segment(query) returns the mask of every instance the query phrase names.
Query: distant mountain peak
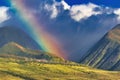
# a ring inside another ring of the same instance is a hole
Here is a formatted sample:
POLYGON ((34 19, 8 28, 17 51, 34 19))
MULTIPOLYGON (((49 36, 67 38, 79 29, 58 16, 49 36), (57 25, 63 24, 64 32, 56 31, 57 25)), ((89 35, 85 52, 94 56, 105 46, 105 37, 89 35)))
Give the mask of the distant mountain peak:
POLYGON ((106 37, 110 39, 115 41, 120 42, 120 24, 118 24, 118 25, 114 27, 111 31, 108 32, 106 37))
POLYGON ((15 42, 23 46, 23 47, 32 49, 39 50, 40 48, 40 47, 36 41, 32 38, 31 38, 29 34, 24 31, 23 29, 16 27, 11 26, 7 26, 5 27, 1 27, 0 30, 0 47, 1 47, 6 44, 10 42, 15 42))

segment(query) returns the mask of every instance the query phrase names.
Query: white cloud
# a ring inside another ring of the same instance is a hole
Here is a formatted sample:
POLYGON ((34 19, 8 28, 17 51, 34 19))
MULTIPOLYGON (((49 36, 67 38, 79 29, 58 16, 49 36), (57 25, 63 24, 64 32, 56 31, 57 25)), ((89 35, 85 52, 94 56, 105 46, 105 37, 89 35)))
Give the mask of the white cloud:
POLYGON ((56 4, 51 5, 47 4, 45 5, 45 9, 49 11, 50 13, 51 11, 51 15, 50 16, 52 19, 57 17, 59 11, 58 10, 56 6, 56 4))
POLYGON ((74 5, 72 6, 70 10, 70 14, 72 18, 73 19, 77 21, 79 21, 83 19, 87 19, 89 17, 93 15, 97 15, 102 13, 99 11, 97 11, 93 10, 100 7, 96 5, 91 3, 88 3, 88 4, 74 5))
POLYGON ((60 11, 57 7, 62 5, 64 9, 65 10, 69 10, 70 8, 70 6, 63 0, 60 2, 56 2, 58 1, 53 0, 53 4, 52 5, 48 4, 47 5, 46 3, 44 8, 50 12, 51 12, 51 15, 50 16, 52 19, 57 17, 57 16, 60 12, 60 11))
POLYGON ((114 15, 115 13, 118 17, 117 18, 120 22, 120 8, 115 10, 114 11, 114 15))
POLYGON ((45 4, 45 9, 49 11, 50 13, 51 11, 51 13, 50 17, 52 18, 56 18, 58 15, 60 11, 59 10, 57 7, 57 6, 61 6, 62 5, 65 11, 66 10, 70 10, 70 14, 71 18, 77 21, 79 21, 83 19, 87 19, 89 17, 93 15, 101 14, 101 12, 100 11, 96 11, 93 9, 98 8, 100 7, 96 5, 91 3, 87 4, 75 5, 71 6, 69 5, 63 0, 61 2, 57 2, 54 0, 54 2, 51 6, 50 4, 45 4))
POLYGON ((50 18, 52 18, 52 19, 57 17, 57 16, 59 12, 59 9, 58 11, 57 6, 60 6, 60 3, 55 1, 55 0, 52 1, 55 3, 51 4, 53 5, 47 4, 46 3, 44 8, 50 12, 51 12, 50 18))
POLYGON ((44 7, 44 10, 45 8, 48 12, 52 13, 50 15, 51 20, 52 19, 56 18, 61 11, 59 8, 61 6, 63 6, 64 11, 65 10, 69 10, 70 12, 70 17, 76 21, 79 22, 82 20, 84 20, 92 16, 95 16, 101 14, 102 15, 103 14, 110 15, 114 13, 116 15, 118 15, 117 20, 120 21, 120 8, 117 9, 105 6, 100 6, 92 3, 84 4, 75 5, 71 6, 67 4, 64 0, 61 0, 61 2, 56 2, 58 1, 53 0, 53 4, 50 4, 46 3, 44 7))
POLYGON ((11 17, 9 16, 8 16, 7 12, 9 8, 7 7, 0 7, 0 23, 1 23, 9 19, 11 17))
POLYGON ((69 10, 71 6, 67 4, 64 0, 62 0, 61 3, 64 7, 64 10, 69 10))

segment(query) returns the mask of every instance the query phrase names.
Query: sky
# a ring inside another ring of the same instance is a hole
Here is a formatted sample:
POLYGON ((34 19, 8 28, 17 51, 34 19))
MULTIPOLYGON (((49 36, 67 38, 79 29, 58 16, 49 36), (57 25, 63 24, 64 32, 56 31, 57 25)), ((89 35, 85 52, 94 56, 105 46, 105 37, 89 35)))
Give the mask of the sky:
POLYGON ((111 29, 115 26, 120 23, 120 4, 119 6, 120 1, 118 0, 0 0, 0 27, 6 26, 14 26, 19 27, 23 29, 41 46, 43 50, 48 52, 53 53, 67 59, 74 61, 79 61, 83 56, 87 54, 87 51, 98 41, 111 29))
POLYGON ((85 3, 89 3, 90 2, 98 5, 102 5, 116 8, 119 8, 120 6, 119 4, 120 2, 119 0, 64 0, 70 5, 81 4, 85 3))
POLYGON ((0 6, 10 6, 10 3, 9 5, 8 0, 1 0, 0 2, 0 6))
MULTIPOLYGON (((86 3, 90 3, 89 2, 99 5, 102 5, 116 8, 119 8, 120 6, 119 4, 120 2, 119 0, 65 0, 68 4, 72 6, 73 5, 79 4, 77 5, 81 4, 86 3)), ((8 0, 1 0, 0 2, 0 6, 10 6, 10 3, 9 5, 8 0)), ((58 0, 56 1, 60 1, 62 0, 58 0)))

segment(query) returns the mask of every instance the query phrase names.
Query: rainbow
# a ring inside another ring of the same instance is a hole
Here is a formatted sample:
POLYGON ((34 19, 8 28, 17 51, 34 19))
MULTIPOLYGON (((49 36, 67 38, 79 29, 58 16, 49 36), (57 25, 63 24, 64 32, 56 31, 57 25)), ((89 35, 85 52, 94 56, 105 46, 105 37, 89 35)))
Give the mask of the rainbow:
POLYGON ((40 24, 36 18, 30 13, 27 12, 29 12, 26 8, 23 2, 23 0, 11 0, 12 7, 14 7, 17 11, 17 12, 23 21, 27 24, 27 29, 31 32, 29 32, 32 38, 41 46, 44 51, 51 53, 59 57, 66 59, 65 51, 63 50, 60 44, 57 39, 44 30, 43 26, 41 25, 40 24))

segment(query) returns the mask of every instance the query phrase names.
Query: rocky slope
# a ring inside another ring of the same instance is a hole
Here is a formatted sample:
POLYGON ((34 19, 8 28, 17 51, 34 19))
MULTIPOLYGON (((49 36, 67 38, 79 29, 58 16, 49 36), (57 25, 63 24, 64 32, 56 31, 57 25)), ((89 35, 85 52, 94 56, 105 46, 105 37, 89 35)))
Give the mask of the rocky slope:
POLYGON ((98 68, 102 69, 111 70, 120 70, 120 25, 118 25, 116 26, 103 37, 93 48, 88 51, 88 55, 85 56, 80 62, 87 65, 98 68))

